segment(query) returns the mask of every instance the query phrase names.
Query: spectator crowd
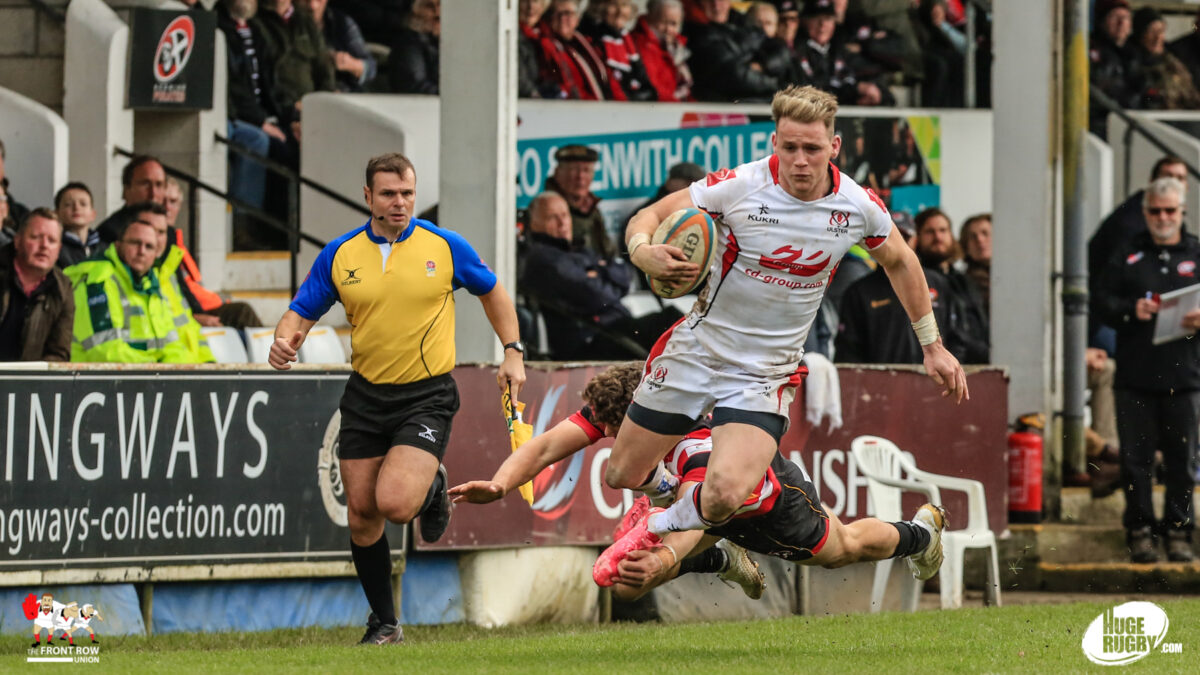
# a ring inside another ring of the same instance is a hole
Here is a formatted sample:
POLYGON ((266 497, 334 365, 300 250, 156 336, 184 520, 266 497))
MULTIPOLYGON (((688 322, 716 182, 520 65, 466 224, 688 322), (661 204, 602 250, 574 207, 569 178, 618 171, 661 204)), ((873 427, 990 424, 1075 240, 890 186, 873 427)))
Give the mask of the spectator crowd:
MULTIPOLYGON (((210 363, 215 360, 202 334, 202 326, 253 327, 262 322, 248 304, 230 301, 203 286, 196 262, 175 225, 182 197, 178 184, 167 178, 163 165, 151 155, 134 156, 122 171, 123 206, 98 223, 90 188, 82 182, 70 182, 56 192, 53 205, 28 208, 5 193, 0 210, 0 361, 59 361, 125 363, 210 363)), ((8 185, 4 145, 0 141, 0 186, 8 185)))
MULTIPOLYGON (((1142 7, 1134 11, 1129 0, 1096 0, 1092 34, 1090 38, 1090 84, 1122 108, 1151 110, 1200 109, 1200 35, 1195 30, 1169 44, 1166 40, 1166 24, 1163 14, 1153 7, 1142 7)), ((1093 96, 1090 108, 1090 130, 1102 138, 1106 138, 1106 120, 1110 111, 1093 96)), ((1200 27, 1200 12, 1195 20, 1200 27)))

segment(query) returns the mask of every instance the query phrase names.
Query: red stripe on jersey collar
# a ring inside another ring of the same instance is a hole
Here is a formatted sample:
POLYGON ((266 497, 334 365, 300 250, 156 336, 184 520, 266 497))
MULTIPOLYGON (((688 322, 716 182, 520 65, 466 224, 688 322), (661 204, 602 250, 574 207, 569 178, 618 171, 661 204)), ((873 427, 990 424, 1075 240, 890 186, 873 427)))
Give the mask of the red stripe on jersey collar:
MULTIPOLYGON (((832 184, 832 194, 838 194, 840 187, 840 172, 836 166, 831 161, 829 167, 832 184)), ((769 160, 769 170, 775 184, 779 185, 779 158, 777 154, 772 154, 769 160)))

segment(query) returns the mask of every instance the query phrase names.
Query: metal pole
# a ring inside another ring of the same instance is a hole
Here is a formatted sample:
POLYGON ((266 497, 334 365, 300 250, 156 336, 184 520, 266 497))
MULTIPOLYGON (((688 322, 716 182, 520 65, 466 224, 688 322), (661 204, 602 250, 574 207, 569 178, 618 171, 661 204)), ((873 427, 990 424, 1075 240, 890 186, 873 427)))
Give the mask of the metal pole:
POLYGON ((191 252, 197 251, 198 239, 198 222, 197 205, 198 189, 194 180, 188 180, 188 222, 189 226, 188 233, 188 246, 191 252))
POLYGON ((976 22, 976 8, 972 0, 968 0, 965 4, 966 36, 967 44, 964 68, 965 72, 964 97, 964 104, 966 108, 975 108, 977 100, 976 91, 976 62, 977 42, 975 20, 976 22))
MULTIPOLYGON (((1063 376, 1064 405, 1063 416, 1063 456, 1069 459, 1084 456, 1084 397, 1086 386, 1086 355, 1088 320, 1087 256, 1085 220, 1084 171, 1086 135, 1088 131, 1088 0, 1063 0, 1064 22, 1064 42, 1062 142, 1064 227, 1063 234, 1063 280, 1062 299, 1064 323, 1063 346, 1064 371, 1063 376)), ((1057 475, 1058 466, 1051 466, 1052 475, 1057 475)))
POLYGON ((298 259, 300 227, 298 211, 299 185, 295 180, 288 179, 288 212, 287 223, 289 227, 288 234, 290 290, 291 297, 295 297, 298 287, 298 259))

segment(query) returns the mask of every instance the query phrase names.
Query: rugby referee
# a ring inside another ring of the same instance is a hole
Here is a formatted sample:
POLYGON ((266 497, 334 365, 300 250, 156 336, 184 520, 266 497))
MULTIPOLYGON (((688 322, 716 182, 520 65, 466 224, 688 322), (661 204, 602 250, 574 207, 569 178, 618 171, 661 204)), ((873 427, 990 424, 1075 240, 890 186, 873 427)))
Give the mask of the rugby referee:
POLYGON ((317 257, 310 272, 276 328, 268 362, 277 370, 289 370, 307 333, 336 300, 343 303, 351 329, 353 369, 340 404, 339 462, 346 493, 353 563, 372 611, 362 643, 386 644, 404 641, 393 604, 390 549, 384 530, 385 520, 404 525, 420 515, 420 533, 425 542, 435 541, 445 532, 450 516, 446 471, 441 462, 460 399, 451 372, 455 364, 454 291, 461 287, 479 297, 488 318, 506 350, 497 378, 502 390, 509 385, 515 401, 524 382, 523 351, 514 304, 501 284, 472 247, 458 234, 413 217, 416 179, 413 163, 400 153, 389 153, 368 161, 364 197, 372 215, 370 221, 329 243, 317 257))

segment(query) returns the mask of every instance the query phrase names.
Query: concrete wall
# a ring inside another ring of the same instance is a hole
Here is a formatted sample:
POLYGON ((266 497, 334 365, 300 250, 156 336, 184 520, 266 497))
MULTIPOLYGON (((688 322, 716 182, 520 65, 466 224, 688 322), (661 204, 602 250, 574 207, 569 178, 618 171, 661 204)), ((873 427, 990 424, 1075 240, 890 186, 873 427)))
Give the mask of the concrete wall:
MULTIPOLYGON (((0 0, 0 87, 12 89, 60 113, 64 104, 64 72, 65 32, 64 24, 44 12, 36 9, 26 0, 0 0)), ((182 5, 174 0, 106 0, 106 4, 116 12, 123 22, 127 22, 129 9, 139 6, 178 8, 182 5)), ((61 14, 66 13, 70 0, 43 0, 46 4, 61 14)), ((212 0, 201 3, 211 7, 212 0)))
MULTIPOLYGON (((61 112, 63 100, 63 60, 65 36, 62 24, 36 9, 26 0, 0 0, 0 86, 20 93, 50 108, 61 112)), ((64 13, 67 0, 48 0, 48 4, 64 13)))
MULTIPOLYGON (((418 213, 437 202, 440 166, 438 124, 440 109, 437 97, 427 96, 392 96, 315 93, 304 97, 303 138, 301 164, 302 174, 357 203, 364 203, 363 191, 365 166, 371 157, 386 152, 403 152, 414 160, 417 176, 416 208, 418 213)), ((301 223, 303 231, 327 241, 365 222, 367 217, 305 187, 301 192, 301 223)), ((300 269, 307 271, 318 250, 304 243, 301 248, 300 269)))
POLYGON ((101 218, 122 204, 120 174, 126 160, 113 154, 113 147, 133 148, 133 113, 125 107, 127 55, 130 31, 127 25, 100 0, 73 0, 67 13, 67 32, 71 37, 65 56, 70 77, 63 102, 64 119, 72 130, 73 143, 70 152, 71 180, 82 180, 91 188, 97 213, 101 218))
POLYGON ((62 118, 52 110, 35 101, 10 90, 0 88, 0 118, 6 157, 6 175, 10 183, 9 189, 12 196, 31 209, 40 206, 53 206, 52 200, 55 190, 67 182, 68 152, 68 128, 62 118))
POLYGON ((1058 50, 1054 4, 1040 0, 1011 0, 995 4, 994 20, 995 54, 993 81, 994 150, 992 154, 994 218, 992 288, 992 306, 1003 311, 1004 319, 991 322, 992 362, 1010 367, 1009 412, 1013 416, 1032 411, 1051 412, 1054 408, 1053 362, 1058 304, 1052 274, 1059 256, 1060 232, 1056 210, 1057 107, 1055 57, 1058 50))
POLYGON ((1102 221, 1124 197, 1117 194, 1114 181, 1114 154, 1112 148, 1097 136, 1088 133, 1085 154, 1084 174, 1085 218, 1086 235, 1089 239, 1102 221))

